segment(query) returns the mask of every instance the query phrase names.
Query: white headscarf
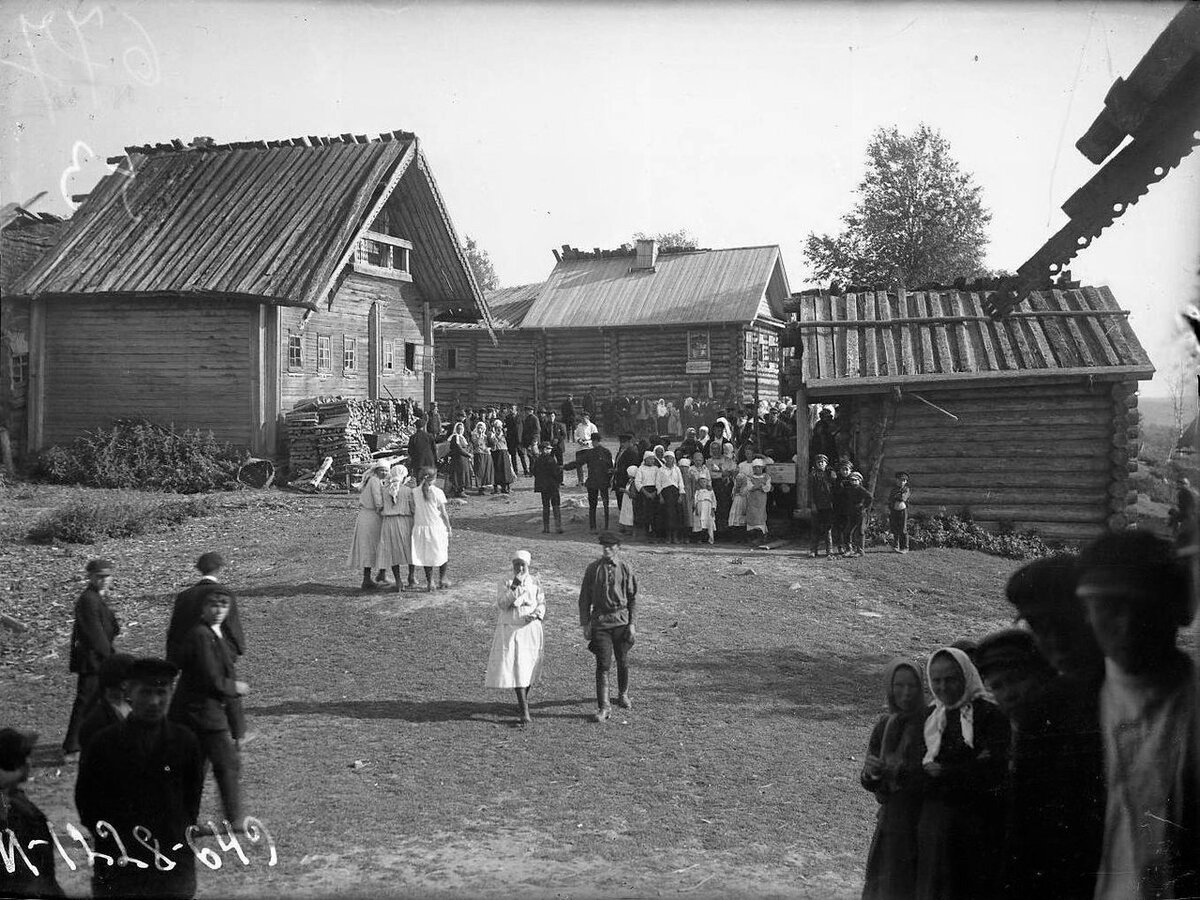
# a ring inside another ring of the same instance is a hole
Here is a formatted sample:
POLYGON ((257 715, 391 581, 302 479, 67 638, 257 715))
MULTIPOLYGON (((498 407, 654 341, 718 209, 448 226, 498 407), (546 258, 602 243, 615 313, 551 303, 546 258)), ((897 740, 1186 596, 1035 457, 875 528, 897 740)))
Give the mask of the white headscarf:
POLYGON ((408 470, 404 465, 400 464, 395 466, 390 470, 388 480, 388 489, 393 502, 397 501, 400 489, 408 475, 408 470))
POLYGON ((961 698, 949 708, 934 694, 933 710, 926 719, 924 725, 924 735, 926 747, 923 764, 933 762, 940 751, 941 740, 946 723, 948 710, 960 709, 960 720, 963 739, 968 747, 974 747, 973 734, 973 701, 986 693, 978 671, 965 652, 954 647, 944 647, 931 654, 926 664, 926 683, 932 686, 931 669, 932 661, 941 654, 949 654, 958 665, 963 674, 965 686, 961 698))
POLYGON ((527 567, 531 565, 531 553, 526 550, 518 550, 513 555, 513 561, 518 560, 522 560, 527 567))

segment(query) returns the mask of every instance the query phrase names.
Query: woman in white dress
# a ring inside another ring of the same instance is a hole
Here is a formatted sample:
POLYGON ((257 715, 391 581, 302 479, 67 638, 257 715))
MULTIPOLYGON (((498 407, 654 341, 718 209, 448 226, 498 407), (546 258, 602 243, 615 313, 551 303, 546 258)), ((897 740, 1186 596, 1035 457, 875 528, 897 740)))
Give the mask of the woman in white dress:
MULTIPOLYGON (((376 564, 382 528, 383 490, 382 479, 386 477, 389 469, 388 463, 378 462, 364 475, 359 496, 359 509, 353 533, 348 562, 363 571, 362 590, 373 590, 376 586, 371 577, 373 568, 376 564)), ((382 578, 386 582, 386 574, 381 572, 382 578)))
POLYGON ((532 722, 528 702, 528 691, 537 680, 540 673, 543 649, 543 621, 546 611, 544 593, 535 575, 530 571, 531 553, 522 549, 514 555, 512 562, 513 576, 499 585, 497 603, 500 610, 486 670, 485 687, 515 690, 521 725, 532 722))
POLYGON ((449 588, 452 584, 447 578, 449 540, 452 532, 444 492, 433 483, 438 473, 433 467, 421 468, 419 487, 412 490, 413 508, 413 526, 411 544, 413 565, 423 567, 426 575, 426 592, 432 591, 432 572, 435 567, 439 571, 439 589, 449 588))
POLYGON ((404 590, 400 573, 402 566, 407 567, 407 585, 409 589, 414 588, 414 567, 411 561, 411 545, 413 525, 413 509, 412 488, 407 482, 408 471, 404 465, 396 465, 391 470, 383 490, 382 528, 378 561, 379 570, 391 569, 395 580, 395 590, 398 594, 404 590))

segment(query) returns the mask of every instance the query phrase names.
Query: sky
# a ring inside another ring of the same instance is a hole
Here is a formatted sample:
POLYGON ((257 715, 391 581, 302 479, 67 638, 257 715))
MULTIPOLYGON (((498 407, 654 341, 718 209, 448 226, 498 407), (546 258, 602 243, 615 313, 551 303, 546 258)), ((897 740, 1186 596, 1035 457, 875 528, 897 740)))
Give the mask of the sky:
MULTIPOLYGON (((117 0, 63 3, 8 0, 0 7, 1 199, 22 202, 45 190, 37 209, 66 215, 72 194, 87 193, 125 146, 209 134, 219 142, 403 130, 417 133, 460 235, 472 235, 488 252, 504 286, 542 281, 553 267, 552 247, 613 248, 637 233, 688 229, 705 248, 779 244, 793 291, 811 285, 801 247, 807 234, 836 231, 863 175, 866 144, 875 129, 895 125, 906 132, 923 122, 942 131, 962 169, 973 174, 992 216, 987 266, 1014 270, 1067 220, 1058 207, 1097 170, 1074 148, 1117 75, 1127 75, 1182 4, 1176 2, 876 3, 488 3, 117 0)), ((1075 280, 1111 287, 1157 367, 1165 371, 1184 347, 1177 311, 1200 298, 1200 152, 1167 176, 1072 263, 1075 280)), ((1165 394, 1162 377, 1142 388, 1150 396, 1165 394)))

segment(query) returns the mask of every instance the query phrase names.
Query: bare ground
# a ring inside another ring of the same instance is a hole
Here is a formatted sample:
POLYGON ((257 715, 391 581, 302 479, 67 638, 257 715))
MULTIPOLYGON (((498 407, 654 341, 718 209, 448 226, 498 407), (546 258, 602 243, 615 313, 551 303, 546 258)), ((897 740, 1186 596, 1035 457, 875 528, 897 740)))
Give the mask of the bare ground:
MULTIPOLYGON (((1000 597, 1013 562, 965 551, 871 552, 856 561, 807 560, 794 545, 767 552, 737 547, 628 547, 627 556, 640 576, 642 601, 633 677, 634 708, 601 727, 585 721, 592 708, 592 662, 578 635, 576 604, 578 576, 597 551, 583 510, 565 509, 566 535, 542 535, 536 497, 524 478, 512 498, 487 496, 453 508, 452 590, 430 594, 359 593, 344 560, 355 499, 248 492, 217 497, 218 513, 152 537, 59 548, 8 541, 0 550, 4 609, 34 626, 21 636, 0 631, 0 723, 36 728, 50 749, 60 743, 73 690, 63 653, 83 564, 89 556, 106 555, 118 563, 114 608, 126 626, 120 645, 132 653, 159 653, 172 594, 191 579, 190 564, 203 549, 220 549, 231 561, 226 580, 237 590, 250 646, 240 673, 252 686, 243 776, 248 812, 262 819, 276 847, 277 864, 268 866, 267 841, 241 843, 247 861, 209 841, 224 863, 218 871, 200 865, 200 896, 338 896, 729 897, 851 898, 859 893, 875 803, 856 783, 863 747, 882 702, 878 673, 892 656, 918 657, 955 638, 981 635, 1011 618, 1000 597), (529 548, 548 595, 544 680, 531 694, 535 725, 516 729, 510 694, 481 687, 494 620, 493 594, 514 549, 529 548)), ((71 798, 75 767, 38 767, 28 791, 63 833, 77 819, 71 798)), ((67 494, 65 489, 7 487, 0 522, 10 536, 67 494)), ((60 879, 71 895, 87 893, 82 850, 71 844, 77 872, 59 862, 60 879)), ((211 780, 204 798, 204 817, 218 815, 211 780)))

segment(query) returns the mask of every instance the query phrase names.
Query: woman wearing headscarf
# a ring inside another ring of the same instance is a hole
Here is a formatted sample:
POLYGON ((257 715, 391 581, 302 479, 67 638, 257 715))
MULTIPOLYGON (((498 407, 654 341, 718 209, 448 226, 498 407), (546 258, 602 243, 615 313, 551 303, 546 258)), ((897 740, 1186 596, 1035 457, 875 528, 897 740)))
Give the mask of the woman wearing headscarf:
POLYGON ((746 527, 746 516, 747 496, 749 489, 749 464, 741 463, 733 469, 731 500, 728 516, 728 527, 735 541, 745 542, 747 534, 746 527))
POLYGON ((390 471, 383 489, 382 525, 378 563, 380 570, 391 569, 395 582, 395 592, 403 592, 400 570, 402 566, 407 568, 407 585, 409 589, 415 588, 411 549, 413 522, 413 508, 412 489, 407 483, 408 470, 402 465, 395 465, 390 471))
POLYGON ((492 487, 495 493, 494 468, 492 454, 492 449, 489 443, 487 425, 484 419, 480 418, 471 432, 470 441, 473 469, 480 496, 483 496, 487 487, 492 487))
POLYGON ((917 832, 921 806, 922 756, 924 748, 922 733, 925 706, 923 684, 917 666, 905 660, 895 660, 887 668, 884 679, 887 713, 880 718, 872 731, 860 780, 863 787, 874 794, 879 804, 875 829, 867 859, 863 900, 913 900, 917 873, 917 832))
POLYGON ((500 492, 506 494, 510 493, 510 486, 515 480, 516 475, 512 465, 512 461, 504 425, 502 419, 496 419, 493 423, 492 430, 489 440, 489 446, 492 457, 493 477, 494 477, 493 494, 500 492))
POLYGON ((543 648, 543 620, 546 612, 545 597, 537 578, 530 570, 531 554, 521 549, 515 553, 512 562, 512 576, 499 585, 497 604, 500 610, 486 670, 485 687, 492 688, 513 689, 516 694, 520 725, 532 722, 528 704, 528 691, 537 682, 541 667, 543 648))
POLYGON ((926 713, 923 728, 923 801, 918 827, 917 900, 987 900, 996 894, 1004 818, 1001 788, 1006 774, 1010 729, 1007 719, 986 696, 981 677, 965 651, 947 646, 934 652, 929 659, 926 676, 935 700, 926 713))
POLYGON ((660 543, 678 543, 678 536, 681 523, 680 502, 683 491, 683 481, 682 470, 677 466, 674 451, 664 451, 663 466, 655 473, 655 484, 658 500, 655 529, 660 543))
POLYGON ((382 527, 383 492, 382 479, 386 477, 389 469, 387 462, 377 462, 364 474, 359 491, 359 508, 354 528, 348 562, 363 572, 362 590, 374 590, 375 583, 372 579, 372 568, 376 565, 382 527))
POLYGON ((624 489, 625 501, 619 505, 618 527, 621 535, 630 535, 634 534, 635 516, 635 507, 637 495, 637 490, 635 480, 638 470, 638 466, 629 465, 625 470, 626 482, 624 489))
POLYGON ((647 450, 643 456, 643 460, 633 478, 636 491, 634 513, 635 527, 644 528, 646 542, 650 541, 657 509, 658 498, 657 493, 657 473, 660 467, 653 451, 647 450))
POLYGON ((431 466, 421 470, 419 487, 412 491, 413 504, 412 565, 424 567, 426 579, 426 591, 432 591, 432 575, 434 567, 438 569, 439 577, 438 589, 450 588, 451 583, 447 578, 449 541, 452 531, 446 505, 445 495, 434 483, 437 472, 431 466))
POLYGON ((680 501, 680 524, 681 538, 692 543, 692 531, 693 503, 697 472, 693 465, 693 460, 679 453, 677 462, 680 469, 683 483, 680 501))
POLYGON ((766 470, 766 462, 762 457, 753 459, 745 501, 745 516, 747 533, 751 540, 762 539, 767 533, 767 506, 768 494, 773 489, 770 477, 766 470))
POLYGON ((463 422, 459 421, 454 424, 449 440, 449 454, 450 460, 447 486, 451 497, 461 497, 469 486, 472 477, 471 460, 471 449, 465 435, 465 427, 463 422))

